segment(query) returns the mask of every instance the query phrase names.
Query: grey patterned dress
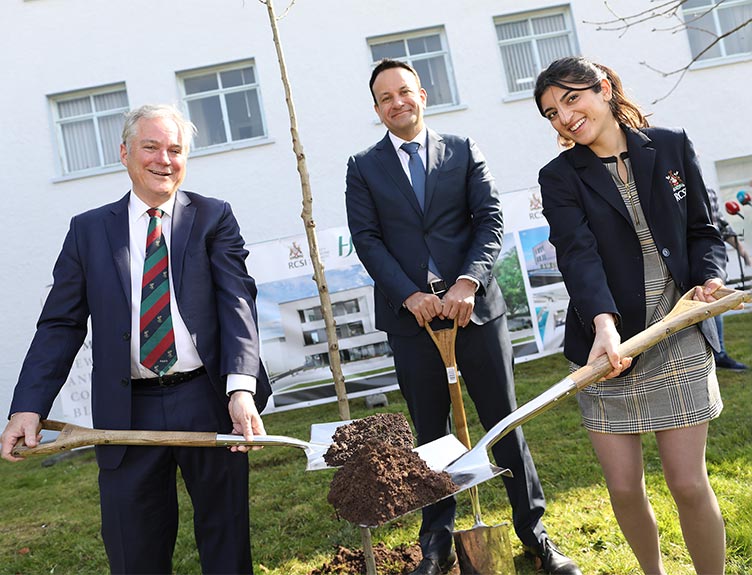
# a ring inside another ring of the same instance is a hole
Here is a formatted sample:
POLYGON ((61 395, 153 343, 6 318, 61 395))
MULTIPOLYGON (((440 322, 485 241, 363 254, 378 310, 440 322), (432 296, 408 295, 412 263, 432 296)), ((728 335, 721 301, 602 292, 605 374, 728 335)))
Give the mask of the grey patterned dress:
MULTIPOLYGON (((639 356, 632 371, 625 375, 594 384, 582 390, 578 395, 584 426, 591 431, 607 433, 640 433, 686 427, 705 422, 718 416, 723 408, 711 350, 696 325, 672 335, 639 356)), ((655 245, 642 210, 632 174, 630 159, 624 153, 623 157, 628 173, 627 184, 618 175, 616 158, 604 159, 604 164, 608 169, 626 205, 641 245, 644 264, 646 307, 646 325, 651 325, 664 317, 681 297, 655 245)), ((573 364, 571 370, 579 368, 573 364)))

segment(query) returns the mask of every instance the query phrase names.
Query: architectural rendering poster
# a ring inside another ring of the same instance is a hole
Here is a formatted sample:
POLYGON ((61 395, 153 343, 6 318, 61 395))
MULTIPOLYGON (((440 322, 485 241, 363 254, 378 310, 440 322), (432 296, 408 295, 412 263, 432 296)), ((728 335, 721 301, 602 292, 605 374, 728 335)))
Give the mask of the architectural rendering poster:
MULTIPOLYGON (((261 341, 261 354, 271 378, 273 394, 266 412, 297 408, 336 400, 328 358, 328 343, 305 234, 250 245, 249 268, 259 287, 257 303, 261 341)), ((492 272, 502 288, 509 310, 508 320, 516 361, 525 361, 561 350, 565 312, 568 300, 556 263, 554 249, 548 241, 548 228, 542 215, 538 188, 502 194, 505 226, 504 245, 492 272)), ((391 354, 385 333, 375 329, 373 313, 373 282, 357 258, 346 226, 318 231, 317 237, 336 323, 341 362, 349 398, 398 389, 391 354)))
MULTIPOLYGON (((328 359, 328 343, 306 237, 301 235, 249 245, 248 269, 258 284, 258 310, 262 357, 272 380, 273 395, 265 412, 286 410, 337 400, 328 359)), ((508 321, 516 361, 521 362, 560 351, 563 344, 563 330, 568 297, 556 265, 554 249, 548 241, 548 227, 542 215, 539 191, 534 188, 503 194, 505 233, 503 247, 492 272, 502 288, 508 307, 508 321)), ((347 226, 317 231, 317 236, 335 317, 342 364, 348 397, 352 398, 398 389, 386 334, 375 329, 373 313, 373 283, 358 259, 351 242, 347 226)), ((88 337, 59 396, 65 420, 90 427, 90 380, 91 362, 90 339, 88 337)))

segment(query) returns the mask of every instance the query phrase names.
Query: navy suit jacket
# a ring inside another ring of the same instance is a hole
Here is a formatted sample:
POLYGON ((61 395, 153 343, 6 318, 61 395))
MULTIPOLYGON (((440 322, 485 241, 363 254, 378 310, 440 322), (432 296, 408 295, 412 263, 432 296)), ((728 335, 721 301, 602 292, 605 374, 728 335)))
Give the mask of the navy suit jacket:
MULTIPOLYGON (((567 358, 581 365, 585 364, 594 339, 593 318, 600 313, 614 313, 619 317, 618 328, 623 341, 644 330, 646 311, 642 252, 625 204, 609 172, 600 159, 587 147, 576 145, 562 153, 542 169, 539 175, 544 213, 550 225, 550 240, 556 248, 558 266, 563 275, 570 298, 567 320, 564 351, 567 358)), ((697 158, 690 140, 682 129, 650 128, 635 130, 625 128, 629 154, 639 199, 655 243, 678 289, 685 292, 713 277, 725 279, 725 246, 710 217, 709 201, 697 158)), ((718 345, 714 322, 703 322, 701 328, 712 347, 718 345)))
MULTIPOLYGON (((131 327, 131 294, 128 207, 129 193, 118 201, 73 217, 53 273, 54 282, 44 306, 15 390, 10 412, 35 412, 46 418, 87 335, 87 320, 91 317, 92 339, 92 414, 94 427, 108 429, 131 429, 130 349, 131 327)), ((267 376, 260 360, 255 301, 256 285, 244 267, 247 255, 237 222, 227 202, 178 190, 176 198, 169 255, 177 305, 215 389, 217 400, 226 410, 227 402, 225 380, 228 373, 248 374, 257 378, 256 404, 261 412, 271 392, 267 376)), ((125 446, 97 447, 98 464, 104 468, 117 468, 125 451, 125 446)))
POLYGON ((452 285, 460 275, 468 275, 480 281, 471 320, 480 325, 503 314, 506 308, 500 289, 491 271, 501 248, 503 223, 499 194, 482 154, 473 140, 450 135, 441 135, 429 129, 427 139, 427 162, 425 212, 421 208, 388 134, 377 144, 349 159, 346 180, 346 204, 349 229, 359 258, 374 281, 376 326, 381 330, 399 335, 412 335, 421 330, 413 315, 401 305, 415 291, 426 291, 429 250, 444 280, 452 285))

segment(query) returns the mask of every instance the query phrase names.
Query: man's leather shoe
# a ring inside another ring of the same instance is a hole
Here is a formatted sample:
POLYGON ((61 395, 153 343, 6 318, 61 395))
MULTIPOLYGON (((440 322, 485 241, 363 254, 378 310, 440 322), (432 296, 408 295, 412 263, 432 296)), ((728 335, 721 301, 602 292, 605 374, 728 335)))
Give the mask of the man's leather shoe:
POLYGON ((421 561, 416 569, 408 575, 444 575, 450 572, 457 563, 457 558, 455 553, 451 552, 449 556, 441 562, 431 557, 424 557, 421 561))
POLYGON ((538 549, 527 549, 525 554, 533 558, 536 570, 552 575, 582 575, 581 571, 575 562, 563 554, 550 539, 546 537, 541 542, 538 549))
POLYGON ((735 360, 723 352, 715 355, 715 359, 716 367, 729 370, 736 371, 744 371, 748 369, 748 366, 742 363, 735 360))

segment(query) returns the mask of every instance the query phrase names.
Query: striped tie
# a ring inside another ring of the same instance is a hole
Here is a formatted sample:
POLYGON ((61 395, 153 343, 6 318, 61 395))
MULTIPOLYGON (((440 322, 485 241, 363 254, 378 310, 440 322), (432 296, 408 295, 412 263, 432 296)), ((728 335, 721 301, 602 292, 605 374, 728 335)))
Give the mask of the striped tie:
POLYGON ((152 208, 147 211, 150 217, 147 237, 142 286, 142 293, 140 313, 140 362, 147 368, 159 376, 166 374, 176 361, 177 357, 170 307, 170 295, 167 248, 162 231, 162 217, 164 213, 161 209, 152 208))

